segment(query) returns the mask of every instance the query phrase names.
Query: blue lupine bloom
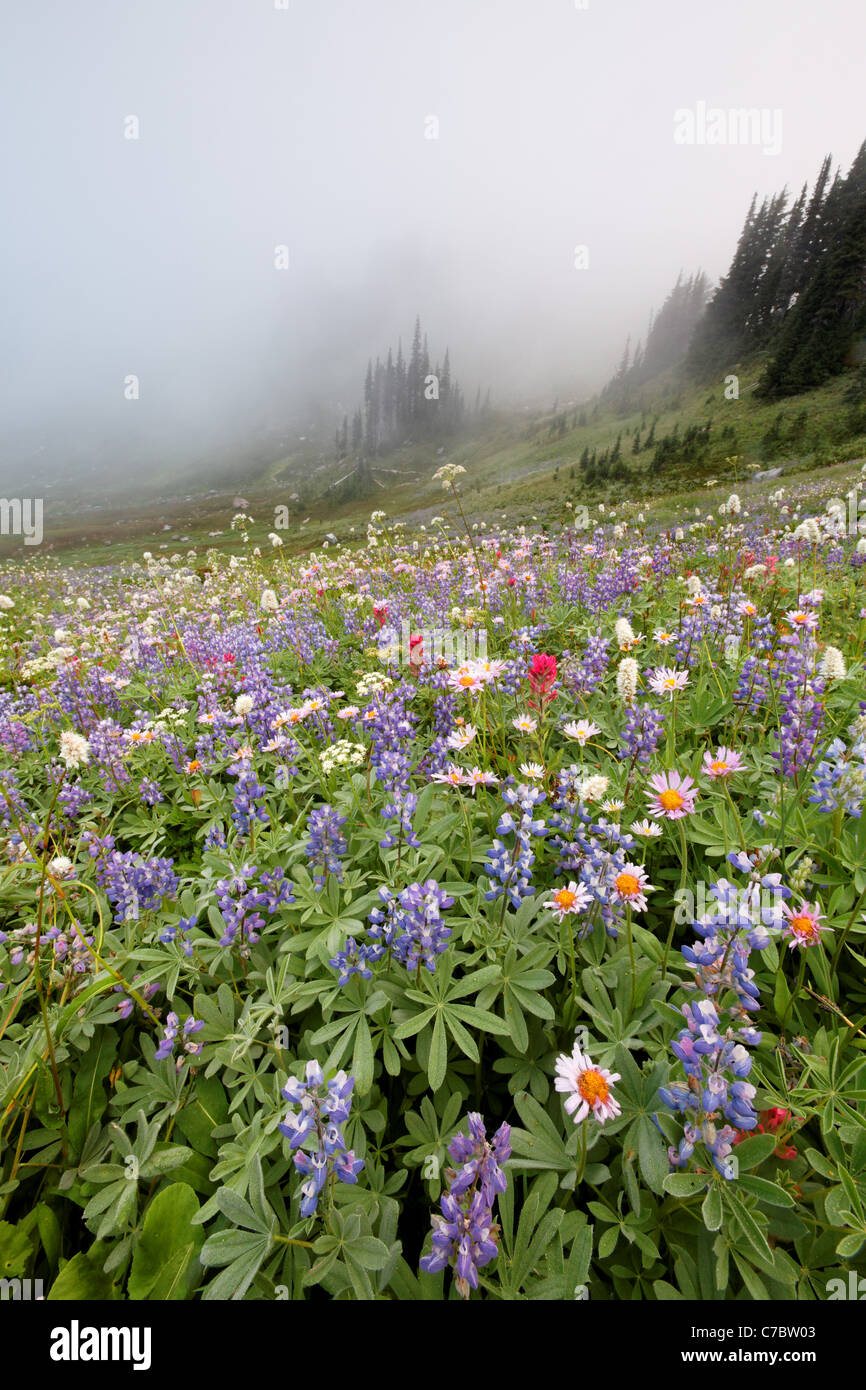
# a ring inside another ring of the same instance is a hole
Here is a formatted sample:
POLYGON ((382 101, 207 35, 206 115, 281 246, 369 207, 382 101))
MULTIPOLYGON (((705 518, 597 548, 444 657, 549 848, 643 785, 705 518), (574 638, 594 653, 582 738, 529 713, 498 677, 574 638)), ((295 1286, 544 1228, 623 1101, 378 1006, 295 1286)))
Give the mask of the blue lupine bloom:
POLYGON ((354 974, 366 979, 371 978, 372 973, 369 966, 377 961, 384 953, 384 947, 378 944, 368 945, 359 945, 351 936, 346 943, 345 949, 337 953, 329 962, 332 967, 340 972, 338 983, 340 987, 345 986, 354 974))
POLYGON ((319 874, 314 873, 314 881, 317 887, 324 888, 328 872, 334 873, 338 880, 342 879, 343 869, 341 856, 346 853, 347 845, 341 830, 347 817, 339 814, 326 803, 311 810, 307 824, 309 835, 306 848, 308 861, 311 867, 321 863, 323 872, 319 874))
POLYGON ((420 1267, 424 1272, 436 1273, 453 1264, 458 1292, 464 1298, 468 1298, 470 1290, 478 1287, 478 1271, 498 1255, 498 1229, 494 1223, 492 1209, 496 1196, 506 1190, 507 1180, 503 1169, 511 1154, 509 1125, 503 1122, 490 1142, 486 1137, 486 1129, 482 1116, 474 1111, 468 1115, 469 1136, 459 1132, 449 1146, 449 1154, 460 1167, 445 1170, 449 1187, 440 1200, 440 1214, 430 1217, 433 1228, 431 1253, 420 1260, 420 1267))
POLYGON ((191 1014, 185 1021, 181 1030, 178 1014, 171 1012, 167 1015, 165 1033, 156 1051, 156 1060, 163 1060, 173 1056, 179 1043, 183 1049, 177 1060, 177 1071, 181 1069, 186 1055, 200 1055, 204 1044, 190 1042, 189 1038, 204 1027, 204 1022, 196 1020, 191 1014))
POLYGON ((330 1171, 343 1183, 354 1184, 364 1165, 364 1159, 356 1159, 353 1150, 347 1150, 341 1126, 349 1119, 354 1078, 341 1071, 326 1084, 320 1064, 313 1060, 307 1062, 304 1081, 291 1077, 281 1093, 290 1104, 300 1106, 300 1113, 289 1110, 277 1128, 290 1142, 295 1168, 306 1180, 300 1187, 300 1213, 303 1218, 313 1215, 317 1208, 319 1196, 330 1171), (312 1152, 305 1151, 301 1146, 312 1135, 315 1147, 312 1152))

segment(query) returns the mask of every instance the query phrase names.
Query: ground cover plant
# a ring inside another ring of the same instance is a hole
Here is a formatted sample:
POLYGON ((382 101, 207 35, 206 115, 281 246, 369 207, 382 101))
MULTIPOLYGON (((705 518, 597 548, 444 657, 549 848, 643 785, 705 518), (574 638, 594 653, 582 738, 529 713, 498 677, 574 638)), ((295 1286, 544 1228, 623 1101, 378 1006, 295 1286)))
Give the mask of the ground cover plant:
POLYGON ((49 1299, 827 1299, 865 1270, 864 957, 866 732, 866 548, 855 497, 808 502, 806 483, 665 526, 629 504, 550 531, 466 523, 457 467, 443 467, 443 517, 412 533, 374 512, 363 543, 286 559, 281 535, 238 515, 239 554, 196 551, 87 570, 40 559, 2 572, 3 667, 0 706, 0 1276, 41 1281, 49 1299))

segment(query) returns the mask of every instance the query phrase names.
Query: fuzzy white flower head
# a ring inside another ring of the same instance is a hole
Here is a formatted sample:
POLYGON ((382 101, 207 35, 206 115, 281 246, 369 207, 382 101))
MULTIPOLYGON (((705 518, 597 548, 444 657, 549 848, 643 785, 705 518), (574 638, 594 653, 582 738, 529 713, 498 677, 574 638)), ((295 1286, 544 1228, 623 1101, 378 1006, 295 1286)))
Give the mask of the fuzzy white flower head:
POLYGON ((848 673, 844 657, 838 648, 827 645, 819 667, 820 674, 826 679, 844 679, 848 673))
POLYGON ((617 672, 617 693, 628 704, 635 698, 638 686, 639 672, 637 661, 633 658, 627 657, 620 661, 617 672))
POLYGON ((60 757, 68 769, 74 770, 89 762, 90 748, 88 741, 81 735, 71 731, 62 731, 60 738, 60 757))
POLYGON ((605 793, 609 785, 609 778, 601 775, 593 775, 581 781, 578 790, 579 798, 584 801, 595 801, 600 799, 605 793))
POLYGON ((278 601, 276 593, 273 589, 265 588, 262 593, 260 602, 263 610, 270 612, 276 611, 278 607, 278 601))
POLYGON ((14 607, 14 601, 6 595, 0 595, 0 609, 7 611, 14 607))
POLYGON ((621 649, 626 649, 635 641, 635 635, 630 623, 624 618, 620 618, 616 621, 614 630, 617 642, 621 649))
POLYGON ((243 717, 253 709, 254 703, 253 698, 247 694, 241 694, 236 699, 234 703, 234 711, 236 715, 243 717))

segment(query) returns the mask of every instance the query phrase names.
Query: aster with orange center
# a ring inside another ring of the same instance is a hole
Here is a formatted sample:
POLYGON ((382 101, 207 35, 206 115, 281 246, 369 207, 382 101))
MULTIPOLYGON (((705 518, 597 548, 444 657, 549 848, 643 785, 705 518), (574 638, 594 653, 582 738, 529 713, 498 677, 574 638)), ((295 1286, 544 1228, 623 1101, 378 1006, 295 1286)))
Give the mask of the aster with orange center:
POLYGON ((696 785, 690 777, 681 775, 674 770, 668 773, 655 774, 648 779, 652 790, 649 794, 649 813, 655 819, 664 818, 672 820, 681 819, 695 811, 696 785))
POLYGON ((648 882, 645 870, 640 866, 627 862, 613 877, 613 887, 620 901, 626 904, 636 911, 645 911, 647 907, 646 893, 655 891, 654 886, 648 882))
POLYGON ((719 746, 717 750, 715 757, 708 751, 703 754, 703 771, 713 778, 726 778, 734 773, 742 771, 744 766, 743 760, 740 754, 724 746, 719 746))
POLYGON ((817 903, 813 904, 804 901, 794 910, 786 903, 782 905, 781 911, 786 921, 784 930, 788 938, 788 945, 793 949, 804 949, 816 945, 821 939, 820 932, 833 930, 828 926, 820 924, 824 916, 817 903))
POLYGON ((571 1056, 563 1054, 557 1058, 555 1088, 558 1092, 566 1094, 565 1109, 577 1125, 591 1115, 603 1125, 607 1120, 617 1118, 621 1112, 619 1104, 612 1094, 612 1084, 619 1080, 621 1075, 604 1068, 594 1066, 589 1056, 582 1053, 576 1042, 571 1056))
POLYGON ((589 904, 591 900, 591 895, 584 884, 571 881, 568 885, 555 891, 547 901, 546 906, 555 913, 561 922, 565 916, 582 912, 589 904))

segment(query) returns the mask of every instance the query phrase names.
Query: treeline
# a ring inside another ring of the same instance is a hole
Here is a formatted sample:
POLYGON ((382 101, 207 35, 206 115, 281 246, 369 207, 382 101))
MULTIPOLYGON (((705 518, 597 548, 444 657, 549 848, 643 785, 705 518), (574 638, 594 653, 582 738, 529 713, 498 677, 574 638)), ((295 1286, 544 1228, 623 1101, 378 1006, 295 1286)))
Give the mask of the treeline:
POLYGON ((670 367, 681 363, 686 377, 702 380, 729 373, 739 363, 760 352, 768 358, 756 394, 775 399, 811 389, 854 364, 856 340, 866 333, 866 142, 845 177, 832 171, 832 156, 825 157, 810 193, 807 182, 793 201, 786 189, 761 201, 753 197, 729 270, 711 297, 702 271, 684 281, 682 274, 649 329, 645 348, 639 345, 632 359, 629 340, 617 371, 601 395, 610 402, 628 409, 633 388, 670 367))
POLYGON ((772 399, 814 388, 850 365, 853 340, 866 330, 866 146, 864 142, 847 176, 833 175, 831 156, 824 159, 811 192, 806 184, 792 203, 786 189, 759 204, 753 199, 731 265, 697 327, 686 360, 686 371, 701 378, 726 369, 757 351, 767 351, 769 360, 758 387, 758 394, 772 399))
POLYGON ((684 280, 682 271, 657 315, 651 315, 645 345, 640 341, 632 357, 629 337, 616 374, 602 393, 602 398, 616 405, 629 407, 633 390, 672 366, 681 363, 687 351, 696 327, 705 311, 710 291, 710 282, 702 270, 684 280))
MULTIPOLYGON (((395 354, 390 347, 384 361, 378 357, 368 363, 363 392, 363 404, 358 407, 350 424, 347 414, 336 434, 337 459, 353 454, 370 459, 380 456, 406 440, 444 437, 456 431, 464 421, 466 406, 460 386, 452 376, 449 351, 447 347, 443 360, 432 365, 426 334, 422 334, 420 319, 416 319, 409 360, 404 358, 401 340, 395 354)), ((475 407, 480 413, 483 408, 479 396, 475 407)))

